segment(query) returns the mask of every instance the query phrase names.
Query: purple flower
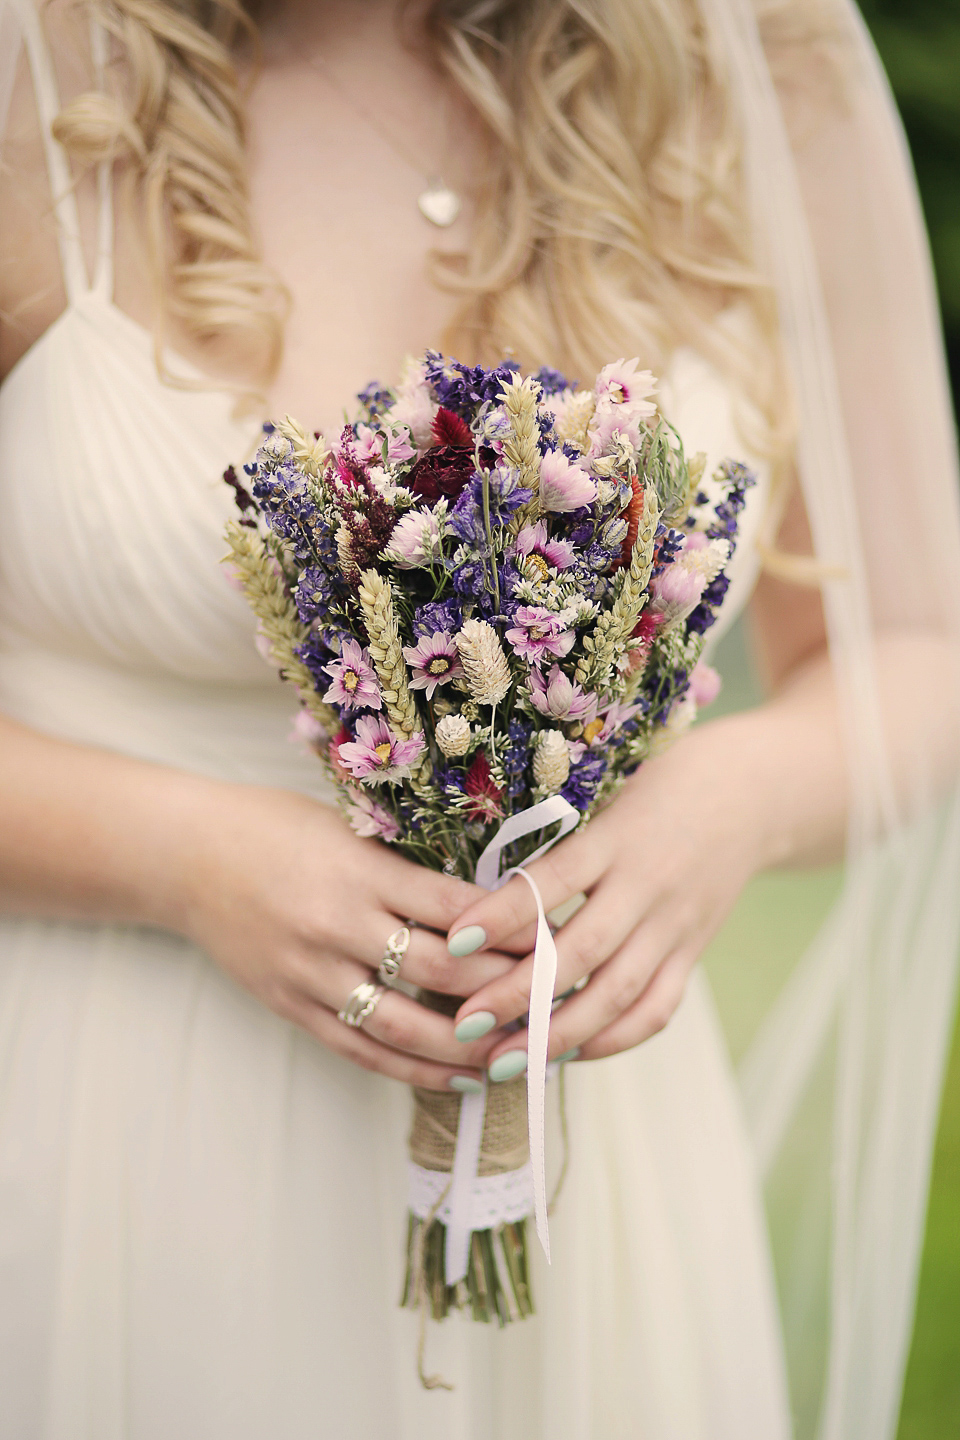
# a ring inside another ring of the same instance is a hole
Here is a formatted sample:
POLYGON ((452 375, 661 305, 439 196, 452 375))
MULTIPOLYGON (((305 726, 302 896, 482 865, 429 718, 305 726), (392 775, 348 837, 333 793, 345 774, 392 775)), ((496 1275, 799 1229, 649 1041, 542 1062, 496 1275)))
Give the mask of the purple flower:
POLYGON ((571 765, 570 774, 560 793, 562 797, 579 810, 587 810, 594 798, 607 766, 607 760, 604 756, 587 755, 571 765))
POLYGON ((540 501, 544 510, 555 512, 572 512, 592 503, 597 495, 596 481, 580 464, 573 462, 561 451, 552 450, 543 456, 540 467, 540 501))
POLYGON ((404 647, 403 653, 413 672, 413 677, 410 682, 411 688, 426 689, 427 699, 431 699, 438 685, 444 684, 463 673, 456 645, 450 633, 445 630, 419 638, 417 645, 404 647))
POLYGON ((412 766, 424 749, 424 737, 420 732, 407 739, 397 736, 382 717, 362 716, 357 720, 355 741, 341 743, 338 748, 338 760, 348 768, 354 777, 372 784, 397 781, 410 775, 412 766))
POLYGON ((463 617, 461 605, 453 596, 441 602, 429 602, 418 607, 414 614, 413 629, 416 636, 429 635, 437 631, 457 632, 462 624, 463 617))
POLYGON ((375 672, 370 664, 369 653, 356 641, 344 638, 339 658, 322 668, 333 682, 323 697, 325 701, 347 709, 380 709, 383 704, 375 672))
POLYGON ((561 670, 558 664, 551 666, 549 677, 546 681, 536 668, 530 672, 531 702, 540 713, 558 720, 591 720, 596 712, 597 700, 595 695, 587 695, 575 681, 571 681, 561 670))
POLYGON ((566 541, 549 539, 545 521, 541 520, 534 525, 527 525, 521 529, 516 538, 516 554, 523 557, 520 567, 526 578, 546 578, 548 565, 563 571, 573 564, 576 558, 573 545, 566 541))
POLYGON ((351 792, 347 807, 348 820, 355 833, 364 838, 379 838, 389 843, 399 837, 400 829, 394 817, 368 794, 360 790, 351 792))
POLYGON ((519 606, 514 615, 515 626, 506 631, 506 638, 519 656, 538 668, 547 654, 561 658, 569 652, 575 641, 575 633, 564 628, 564 621, 560 616, 540 606, 519 606))

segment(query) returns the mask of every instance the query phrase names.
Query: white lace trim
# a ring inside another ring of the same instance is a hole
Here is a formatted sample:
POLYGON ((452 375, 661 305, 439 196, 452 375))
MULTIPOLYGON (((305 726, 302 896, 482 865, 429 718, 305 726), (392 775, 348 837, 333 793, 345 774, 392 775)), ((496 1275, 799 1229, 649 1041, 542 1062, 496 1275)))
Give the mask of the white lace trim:
MULTIPOLYGON (((512 1223, 531 1214, 534 1207, 532 1171, 529 1162, 518 1170, 490 1176, 478 1176, 473 1179, 470 1192, 469 1226, 471 1231, 494 1228, 506 1223, 512 1223)), ((408 1162, 410 1210, 421 1220, 430 1214, 451 1178, 449 1172, 432 1171, 408 1162)), ((451 1213, 448 1197, 437 1211, 437 1218, 447 1224, 451 1213)))

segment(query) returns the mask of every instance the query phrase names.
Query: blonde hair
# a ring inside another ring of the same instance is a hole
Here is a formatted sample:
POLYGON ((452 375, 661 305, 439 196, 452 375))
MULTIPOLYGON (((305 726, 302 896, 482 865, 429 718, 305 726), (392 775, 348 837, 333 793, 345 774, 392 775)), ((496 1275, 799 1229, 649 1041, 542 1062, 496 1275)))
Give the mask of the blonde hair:
MULTIPOLYGON (((457 260, 435 258, 436 278, 463 301, 450 343, 466 357, 490 360, 510 351, 529 364, 549 363, 584 378, 617 354, 640 354, 645 364, 661 370, 675 345, 690 344, 721 365, 742 401, 741 428, 757 453, 783 457, 791 440, 791 415, 780 364, 772 293, 753 263, 740 171, 740 148, 735 113, 707 46, 693 0, 431 0, 426 9, 426 34, 434 57, 481 116, 490 144, 471 250, 457 260), (751 322, 747 341, 715 323, 719 313, 739 302, 751 322)), ((242 332, 258 341, 258 378, 268 380, 279 359, 285 303, 283 287, 261 263, 249 213, 242 102, 233 55, 239 40, 254 36, 255 7, 232 0, 86 0, 116 39, 125 62, 125 94, 86 93, 60 114, 56 135, 77 158, 90 162, 123 150, 133 161, 143 190, 159 315, 170 312, 199 341, 242 332)), ((763 0, 761 24, 779 43, 809 48, 830 29, 818 0, 763 0)))

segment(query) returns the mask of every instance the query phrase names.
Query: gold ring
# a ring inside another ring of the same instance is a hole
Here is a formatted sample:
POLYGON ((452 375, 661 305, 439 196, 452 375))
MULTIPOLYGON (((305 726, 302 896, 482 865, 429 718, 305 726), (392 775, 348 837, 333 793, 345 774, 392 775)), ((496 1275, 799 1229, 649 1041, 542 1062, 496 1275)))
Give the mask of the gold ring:
POLYGON ((402 962, 410 942, 413 922, 409 922, 389 936, 386 947, 377 972, 377 977, 382 981, 392 981, 398 976, 402 962))
POLYGON ((337 1016, 338 1020, 353 1028, 360 1028, 373 1013, 386 990, 384 986, 371 981, 364 981, 352 991, 337 1016))

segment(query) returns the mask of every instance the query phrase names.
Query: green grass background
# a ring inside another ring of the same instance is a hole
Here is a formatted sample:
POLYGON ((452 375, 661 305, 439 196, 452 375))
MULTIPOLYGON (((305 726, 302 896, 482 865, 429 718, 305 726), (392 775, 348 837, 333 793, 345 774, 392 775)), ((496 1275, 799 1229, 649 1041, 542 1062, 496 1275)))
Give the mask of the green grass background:
MULTIPOLYGON (((960 0, 861 0, 861 8, 874 36, 898 100, 912 150, 931 239, 955 399, 960 401, 960 0)), ((917 1301, 916 1320, 897 1440, 960 1440, 960 1029, 957 1025, 945 1086, 932 1172, 932 1183, 917 1301)), ((778 873, 759 877, 749 886, 731 918, 705 960, 735 1056, 739 1054, 782 979, 816 931, 838 888, 837 872, 819 871, 805 874, 778 873), (785 954, 783 934, 792 938, 785 954)), ((721 645, 717 660, 725 678, 725 692, 716 708, 735 709, 757 701, 744 636, 740 626, 721 645)))

